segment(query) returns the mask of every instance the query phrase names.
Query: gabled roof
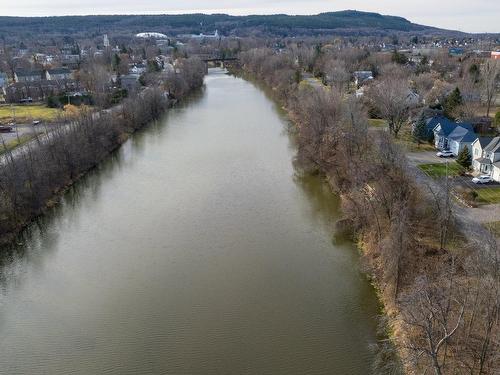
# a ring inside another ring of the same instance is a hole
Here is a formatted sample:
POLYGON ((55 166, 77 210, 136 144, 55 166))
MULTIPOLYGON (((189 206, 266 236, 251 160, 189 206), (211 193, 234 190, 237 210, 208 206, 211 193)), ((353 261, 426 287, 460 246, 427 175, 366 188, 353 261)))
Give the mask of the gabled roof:
POLYGON ((33 76, 41 76, 43 71, 41 70, 16 70, 15 73, 18 77, 33 76))
POLYGON ((479 137, 474 141, 474 143, 478 142, 480 146, 483 150, 493 139, 493 137, 479 137))
POLYGON ((472 131, 466 128, 461 125, 459 125, 455 127, 455 129, 448 135, 448 139, 458 142, 473 142, 476 138, 477 140, 477 135, 472 131))
POLYGON ((494 152, 492 153, 500 152, 500 137, 494 137, 489 144, 484 147, 484 151, 489 152, 494 152))
POLYGON ((59 68, 50 69, 48 70, 49 74, 69 74, 71 73, 70 69, 63 67, 59 68))
POLYGON ((457 123, 443 116, 436 116, 426 120, 427 125, 427 129, 432 129, 433 131, 437 131, 438 135, 447 137, 459 126, 473 133, 475 132, 472 125, 468 123, 457 123), (440 126, 439 131, 435 129, 440 126))
POLYGON ((435 127, 441 122, 451 122, 450 120, 443 116, 435 116, 433 117, 427 118, 425 121, 428 134, 429 134, 434 131, 435 127))
POLYGON ((457 124, 447 119, 445 119, 447 120, 439 121, 433 129, 435 131, 440 135, 443 136, 447 136, 456 128, 457 124), (439 127, 439 130, 436 129, 439 127))
POLYGON ((472 132, 474 132, 474 128, 472 124, 468 123, 464 123, 458 122, 460 123, 455 123, 458 125, 472 132))
POLYGON ((449 123, 453 122, 447 118, 443 116, 435 116, 426 119, 426 125, 433 128, 440 122, 451 122, 449 123))

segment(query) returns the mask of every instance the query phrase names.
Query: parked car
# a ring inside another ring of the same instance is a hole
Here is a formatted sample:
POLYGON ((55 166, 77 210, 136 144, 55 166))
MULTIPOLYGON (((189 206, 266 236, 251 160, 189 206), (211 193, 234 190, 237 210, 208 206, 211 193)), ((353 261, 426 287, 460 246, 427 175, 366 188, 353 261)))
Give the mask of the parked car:
POLYGON ((488 175, 481 175, 477 177, 474 177, 472 180, 473 183, 478 184, 485 184, 490 182, 493 181, 492 177, 488 175))
POLYGON ((444 150, 439 152, 435 155, 438 157, 443 158, 453 157, 455 155, 450 151, 448 150, 444 150))
POLYGON ((4 133, 9 132, 11 132, 13 129, 13 127, 8 125, 0 125, 0 132, 4 133))

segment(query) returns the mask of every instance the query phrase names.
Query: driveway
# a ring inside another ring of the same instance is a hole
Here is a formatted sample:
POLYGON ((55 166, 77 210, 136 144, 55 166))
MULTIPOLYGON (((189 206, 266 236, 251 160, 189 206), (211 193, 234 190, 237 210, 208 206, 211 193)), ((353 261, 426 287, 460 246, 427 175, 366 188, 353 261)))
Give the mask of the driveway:
POLYGON ((430 151, 412 152, 406 153, 408 160, 414 165, 422 164, 439 163, 444 163, 447 161, 451 161, 455 158, 440 158, 436 156, 437 151, 430 151))

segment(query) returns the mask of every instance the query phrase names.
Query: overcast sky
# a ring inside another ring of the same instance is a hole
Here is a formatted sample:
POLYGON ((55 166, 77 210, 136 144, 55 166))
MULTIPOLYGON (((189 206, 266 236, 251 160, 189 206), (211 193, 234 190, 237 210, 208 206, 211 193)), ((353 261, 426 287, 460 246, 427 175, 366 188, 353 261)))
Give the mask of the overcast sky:
POLYGON ((220 0, 216 1, 198 0, 85 0, 81 1, 61 0, 0 0, 0 15, 31 16, 98 14, 153 14, 201 12, 206 13, 226 13, 235 15, 284 13, 291 14, 315 14, 320 12, 352 9, 378 12, 383 14, 403 16, 413 22, 433 26, 470 32, 500 32, 500 0, 414 0, 410 1, 404 0, 312 0, 308 1, 300 0, 220 0))

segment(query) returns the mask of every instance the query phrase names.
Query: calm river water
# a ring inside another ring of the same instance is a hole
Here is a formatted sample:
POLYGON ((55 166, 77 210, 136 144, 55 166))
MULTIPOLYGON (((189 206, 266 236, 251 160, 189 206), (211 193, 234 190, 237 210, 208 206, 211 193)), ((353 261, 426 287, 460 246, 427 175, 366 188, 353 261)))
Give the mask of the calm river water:
POLYGON ((375 341, 377 303, 372 289, 360 272, 356 248, 346 241, 334 240, 331 229, 338 214, 338 201, 317 178, 297 178, 292 163, 295 152, 284 117, 260 89, 241 79, 228 76, 220 70, 211 70, 204 91, 170 112, 162 121, 133 136, 112 158, 77 184, 64 198, 63 203, 31 227, 15 247, 0 257, 0 373, 5 374, 276 374, 369 374, 373 357, 368 346, 375 341))

